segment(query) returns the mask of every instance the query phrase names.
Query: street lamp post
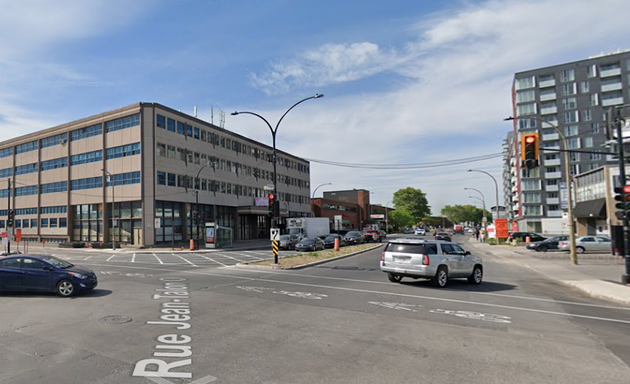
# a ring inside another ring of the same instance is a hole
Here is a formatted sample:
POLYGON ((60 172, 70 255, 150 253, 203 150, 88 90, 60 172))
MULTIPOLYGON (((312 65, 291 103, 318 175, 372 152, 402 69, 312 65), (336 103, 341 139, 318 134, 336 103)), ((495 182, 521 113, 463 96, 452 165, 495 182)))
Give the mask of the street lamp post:
MULTIPOLYGON (((265 122, 271 131, 272 137, 273 156, 272 160, 273 166, 273 176, 274 194, 275 198, 278 202, 278 206, 279 208, 279 201, 277 191, 277 164, 276 141, 276 135, 280 124, 284 117, 295 107, 303 102, 307 101, 307 100, 320 98, 324 96, 323 94, 315 94, 314 96, 308 97, 301 100, 292 105, 281 117, 278 121, 274 129, 268 121, 262 116, 256 113, 247 111, 235 111, 230 115, 248 114, 256 116, 265 122)), ((273 218, 272 225, 277 226, 279 209, 274 207, 273 218)), ((278 264, 278 256, 274 251, 274 264, 278 264)))
MULTIPOLYGON (((464 188, 464 190, 473 190, 479 193, 482 197, 482 203, 484 212, 484 216, 485 216, 486 206, 485 201, 485 197, 483 193, 480 190, 473 188, 466 187, 468 188, 464 188)), ((471 197, 473 197, 472 195, 471 197)))
POLYGON ((114 232, 112 238, 112 249, 115 250, 116 248, 116 228, 118 223, 117 222, 115 215, 115 182, 112 174, 104 169, 100 170, 105 173, 107 176, 107 181, 111 180, 112 184, 112 220, 114 232))
MULTIPOLYGON (((578 264, 574 226, 572 192, 571 176, 570 169, 567 140, 560 128, 538 117, 527 116, 522 119, 529 119, 548 124, 552 128, 557 132, 563 144, 564 154, 564 162, 565 180, 567 191, 567 209, 569 233, 570 261, 575 265, 578 264)), ((513 117, 511 116, 504 119, 504 121, 517 120, 521 118, 517 117, 513 117)))
POLYGON ((388 233, 388 205, 394 200, 390 200, 390 201, 386 203, 385 208, 385 220, 386 224, 385 229, 386 233, 388 233))
MULTIPOLYGON (((332 183, 325 183, 318 185, 315 189, 312 195, 312 199, 316 198, 315 197, 316 192, 320 187, 328 185, 332 185, 332 183)), ((312 213, 311 211, 313 218, 315 215, 314 210, 313 208, 312 213)))
MULTIPOLYGON (((196 227, 197 231, 196 234, 196 238, 197 244, 195 244, 195 248, 198 248, 199 234, 200 229, 199 224, 200 215, 199 214, 199 200, 198 196, 199 194, 199 190, 195 188, 195 197, 196 199, 195 204, 195 208, 194 212, 196 213, 196 227)), ((216 162, 208 162, 201 167, 198 172, 195 179, 195 185, 192 186, 195 187, 200 184, 199 179, 200 174, 203 169, 208 166, 216 164, 216 162)), ((192 237, 192 224, 191 226, 191 239, 192 237)), ((214 208, 216 211, 216 203, 214 208)))
POLYGON ((482 170, 470 169, 469 168, 468 172, 478 172, 483 173, 491 177, 494 182, 495 186, 496 209, 497 213, 497 218, 501 217, 500 216, 499 203, 499 198, 498 185, 497 181, 494 176, 488 172, 482 170))

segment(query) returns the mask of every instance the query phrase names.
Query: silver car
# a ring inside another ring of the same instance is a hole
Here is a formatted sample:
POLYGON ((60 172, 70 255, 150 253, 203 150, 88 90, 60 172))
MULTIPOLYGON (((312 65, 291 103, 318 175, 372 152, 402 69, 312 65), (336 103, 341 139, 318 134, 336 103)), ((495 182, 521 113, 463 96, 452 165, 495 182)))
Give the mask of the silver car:
POLYGON ((380 269, 388 274, 388 279, 392 282, 399 282, 405 277, 428 279, 437 287, 445 287, 450 278, 467 278, 470 284, 481 284, 483 276, 483 267, 481 258, 472 255, 457 244, 451 242, 431 240, 413 239, 397 239, 389 242, 382 253, 380 269))
MULTIPOLYGON (((576 238, 576 253, 583 253, 589 251, 608 252, 612 252, 611 239, 607 236, 600 235, 596 236, 583 236, 576 238)), ((565 241, 560 241, 558 247, 559 250, 566 251, 570 250, 569 240, 565 241)))

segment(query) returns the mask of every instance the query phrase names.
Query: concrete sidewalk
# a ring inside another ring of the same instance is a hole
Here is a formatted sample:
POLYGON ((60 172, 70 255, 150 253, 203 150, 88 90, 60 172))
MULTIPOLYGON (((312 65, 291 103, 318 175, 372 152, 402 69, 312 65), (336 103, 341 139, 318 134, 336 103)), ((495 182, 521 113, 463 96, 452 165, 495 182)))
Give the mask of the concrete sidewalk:
POLYGON ((498 257, 529 268, 563 284, 577 288, 591 296, 626 304, 630 304, 630 286, 620 284, 622 274, 625 272, 625 263, 623 258, 607 254, 578 254, 578 265, 572 265, 567 252, 538 252, 527 249, 523 246, 497 245, 491 245, 479 242, 471 236, 465 244, 470 248, 474 248, 477 254, 482 257, 484 253, 489 253, 498 257))

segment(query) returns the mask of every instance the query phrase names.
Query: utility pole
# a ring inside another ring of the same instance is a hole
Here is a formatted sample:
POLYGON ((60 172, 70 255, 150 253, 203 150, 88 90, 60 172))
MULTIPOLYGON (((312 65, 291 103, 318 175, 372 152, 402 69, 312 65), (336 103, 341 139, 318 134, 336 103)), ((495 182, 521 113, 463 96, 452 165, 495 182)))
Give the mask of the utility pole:
MULTIPOLYGON (((627 211, 624 207, 623 224, 623 246, 621 250, 623 256, 625 260, 625 271, 621 279, 623 284, 628 285, 630 284, 630 218, 627 211)), ((619 163, 619 180, 621 189, 626 185, 626 177, 624 157, 623 138, 623 127, 625 124, 625 120, 621 118, 619 109, 617 109, 617 115, 615 120, 617 139, 619 163)), ((624 204, 626 199, 625 192, 623 192, 624 204)))
POLYGON ((7 230, 7 240, 8 238, 7 247, 7 254, 10 255, 11 251, 10 252, 11 237, 11 233, 9 229, 9 218, 11 214, 11 178, 9 178, 8 181, 8 189, 7 187, 8 195, 7 199, 8 197, 7 224, 6 228, 7 230))

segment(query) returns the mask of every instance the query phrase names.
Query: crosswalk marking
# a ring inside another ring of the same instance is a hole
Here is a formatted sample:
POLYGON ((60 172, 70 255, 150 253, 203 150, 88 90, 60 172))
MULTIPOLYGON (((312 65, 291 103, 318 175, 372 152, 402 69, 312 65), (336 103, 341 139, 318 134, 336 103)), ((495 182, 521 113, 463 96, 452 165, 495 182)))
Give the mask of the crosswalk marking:
POLYGON ((133 253, 131 262, 134 263, 135 263, 136 253, 133 253))
POLYGON ((195 267, 199 267, 193 263, 185 258, 182 257, 182 256, 175 254, 172 253, 170 254, 178 257, 185 261, 189 264, 195 267))
POLYGON ((229 266, 228 265, 220 262, 208 257, 202 255, 198 255, 203 258, 211 261, 221 265, 225 267, 229 266))
POLYGON ((160 264, 164 264, 162 260, 154 253, 151 254, 156 258, 159 263, 160 264))
POLYGON ((106 260, 107 261, 109 261, 115 257, 117 255, 113 255, 106 260))

